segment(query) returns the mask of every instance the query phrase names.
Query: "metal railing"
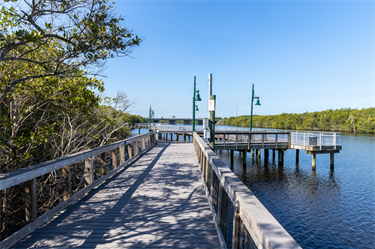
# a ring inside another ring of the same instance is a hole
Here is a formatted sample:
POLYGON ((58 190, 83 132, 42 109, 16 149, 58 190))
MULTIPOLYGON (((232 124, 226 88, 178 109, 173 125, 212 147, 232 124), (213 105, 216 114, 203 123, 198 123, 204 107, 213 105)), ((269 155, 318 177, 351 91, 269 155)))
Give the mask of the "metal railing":
POLYGON ((291 145, 297 145, 306 147, 307 146, 319 146, 321 150, 322 145, 323 146, 334 146, 335 150, 337 145, 341 145, 341 133, 325 132, 316 133, 310 132, 292 132, 291 135, 291 145))
MULTIPOLYGON (((184 131, 192 131, 192 125, 170 125, 166 124, 152 123, 151 125, 151 129, 155 130, 172 131, 177 131, 175 130, 184 131)), ((249 131, 249 128, 239 127, 234 127, 216 126, 214 131, 242 131, 244 132, 249 131)), ((282 133, 285 131, 278 131, 274 129, 253 128, 253 131, 261 131, 278 132, 282 133)), ((195 131, 203 131, 203 126, 199 126, 195 125, 195 131)))
POLYGON ((94 188, 145 153, 156 143, 156 132, 151 132, 132 137, 128 139, 70 155, 10 172, 0 174, 0 191, 15 187, 21 188, 24 186, 26 195, 25 200, 26 217, 25 218, 28 224, 0 242, 0 248, 9 248, 32 232, 55 215, 82 197, 86 193, 94 188), (38 213, 37 190, 41 187, 36 179, 54 171, 63 180, 57 185, 61 184, 63 186, 53 186, 61 188, 61 196, 62 202, 48 211, 38 217, 38 213), (82 178, 84 181, 83 188, 75 191, 72 190, 71 172, 73 165, 77 166, 77 164, 81 164, 83 172, 82 178), (106 152, 111 159, 108 165, 104 159, 106 152))
POLYGON ((240 180, 210 148, 197 133, 194 133, 193 145, 197 156, 206 192, 206 196, 209 201, 215 224, 219 237, 222 248, 247 249, 263 248, 267 249, 288 248, 301 248, 298 244, 286 231, 259 201, 254 195, 240 180))

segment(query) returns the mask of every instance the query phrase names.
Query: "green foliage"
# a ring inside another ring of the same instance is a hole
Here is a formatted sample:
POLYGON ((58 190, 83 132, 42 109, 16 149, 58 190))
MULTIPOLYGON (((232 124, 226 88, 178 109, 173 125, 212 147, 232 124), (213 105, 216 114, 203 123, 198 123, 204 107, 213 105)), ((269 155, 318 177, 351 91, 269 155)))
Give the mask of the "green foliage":
POLYGON ((117 56, 127 56, 133 47, 140 45, 141 39, 130 30, 121 26, 123 19, 114 14, 113 6, 105 0, 48 1, 35 1, 21 0, 19 1, 6 1, 9 3, 0 3, 0 64, 12 62, 25 68, 33 68, 31 71, 19 69, 13 74, 3 76, 6 81, 0 93, 0 102, 19 83, 36 78, 42 78, 50 76, 56 76, 63 77, 78 68, 85 68, 92 73, 100 71, 105 60, 117 56))
MULTIPOLYGON (((325 111, 308 113, 308 112, 300 114, 290 114, 284 113, 277 115, 269 115, 265 116, 253 115, 253 127, 298 130, 311 130, 334 131, 361 132, 366 133, 375 133, 375 108, 353 109, 348 108, 335 110, 330 109, 325 111)), ((248 127, 250 126, 250 116, 245 116, 225 118, 225 125, 248 127)))

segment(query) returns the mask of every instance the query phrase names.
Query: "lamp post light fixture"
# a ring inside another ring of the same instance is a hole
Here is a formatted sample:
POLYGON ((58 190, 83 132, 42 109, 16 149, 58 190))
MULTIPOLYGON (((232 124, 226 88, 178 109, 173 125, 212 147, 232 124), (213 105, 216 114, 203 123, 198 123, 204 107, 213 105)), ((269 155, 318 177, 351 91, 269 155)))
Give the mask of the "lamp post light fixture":
POLYGON ((194 76, 194 87, 193 104, 193 109, 192 126, 192 130, 194 133, 195 129, 195 111, 199 111, 198 107, 195 103, 195 101, 201 101, 200 95, 199 94, 199 90, 196 90, 196 76, 194 76))
MULTIPOLYGON (((257 101, 255 105, 261 106, 260 102, 259 97, 254 95, 254 84, 252 84, 252 91, 251 104, 251 108, 250 125, 250 131, 252 131, 252 126, 253 110, 253 105, 254 99, 257 99, 257 101)), ((250 132, 249 134, 248 139, 248 150, 250 150, 251 136, 250 132)))
POLYGON ((150 104, 149 117, 149 130, 151 130, 151 118, 155 117, 154 116, 154 110, 151 109, 151 105, 150 104))

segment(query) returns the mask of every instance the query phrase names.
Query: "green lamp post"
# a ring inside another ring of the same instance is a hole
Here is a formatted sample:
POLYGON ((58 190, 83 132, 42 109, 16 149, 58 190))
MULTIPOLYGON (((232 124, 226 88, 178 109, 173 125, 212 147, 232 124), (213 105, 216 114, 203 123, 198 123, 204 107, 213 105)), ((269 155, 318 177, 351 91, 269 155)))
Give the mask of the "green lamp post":
POLYGON ((150 106, 149 113, 149 130, 151 130, 151 118, 155 117, 154 116, 154 112, 151 108, 151 104, 150 106))
POLYGON ((194 87, 193 104, 193 110, 192 127, 192 131, 195 131, 195 111, 199 111, 198 107, 195 103, 195 101, 201 101, 200 95, 199 94, 199 90, 196 90, 196 76, 194 76, 194 87))
MULTIPOLYGON (((253 110, 253 105, 254 99, 257 99, 257 101, 255 105, 261 105, 259 99, 259 97, 254 95, 254 84, 252 84, 252 91, 251 104, 251 108, 250 125, 250 131, 252 131, 252 126, 253 110)), ((251 136, 251 134, 249 134, 248 139, 248 150, 250 150, 251 136)))

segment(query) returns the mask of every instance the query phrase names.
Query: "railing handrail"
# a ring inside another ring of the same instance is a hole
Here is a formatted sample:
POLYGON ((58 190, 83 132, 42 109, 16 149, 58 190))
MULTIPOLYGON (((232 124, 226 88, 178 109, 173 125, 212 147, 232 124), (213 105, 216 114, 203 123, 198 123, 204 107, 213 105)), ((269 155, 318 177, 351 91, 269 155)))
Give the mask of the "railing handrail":
MULTIPOLYGON (((194 146, 199 145, 199 151, 196 151, 198 159, 201 164, 204 159, 208 161, 212 169, 215 173, 222 188, 227 194, 228 197, 233 204, 238 203, 239 212, 238 214, 246 228, 249 232, 258 248, 301 248, 298 244, 279 223, 260 202, 254 195, 240 180, 210 148, 199 136, 195 131, 194 136, 194 146)), ((233 231, 233 239, 237 239, 234 237, 236 233, 233 231)))
POLYGON ((0 174, 0 191, 43 175, 47 174, 51 172, 73 164, 94 156, 98 155, 103 153, 120 147, 145 137, 156 133, 155 131, 139 135, 120 141, 110 144, 87 150, 64 156, 60 158, 55 159, 23 168, 16 170, 0 174))
POLYGON ((2 174, 0 174, 0 190, 6 189, 21 183, 25 183, 26 201, 26 219, 27 225, 21 228, 0 242, 0 247, 5 249, 9 248, 42 225, 58 213, 81 198, 88 192, 115 174, 145 153, 156 144, 156 132, 150 132, 139 135, 118 142, 92 149, 65 156, 60 158, 2 174), (40 216, 38 218, 37 191, 37 183, 36 178, 49 173, 62 168, 63 182, 63 201, 40 216), (71 165, 80 161, 84 161, 85 172, 83 177, 87 183, 84 188, 73 194, 72 190, 70 170, 71 165), (102 173, 100 178, 95 179, 94 170, 94 157, 102 154, 111 151, 112 157, 112 168, 108 173, 102 166, 102 173), (117 159, 115 151, 118 147, 119 151, 119 165, 117 165, 117 159), (125 151, 125 147, 128 147, 128 159, 126 160, 125 151), (132 141, 135 144, 132 146, 132 141))

